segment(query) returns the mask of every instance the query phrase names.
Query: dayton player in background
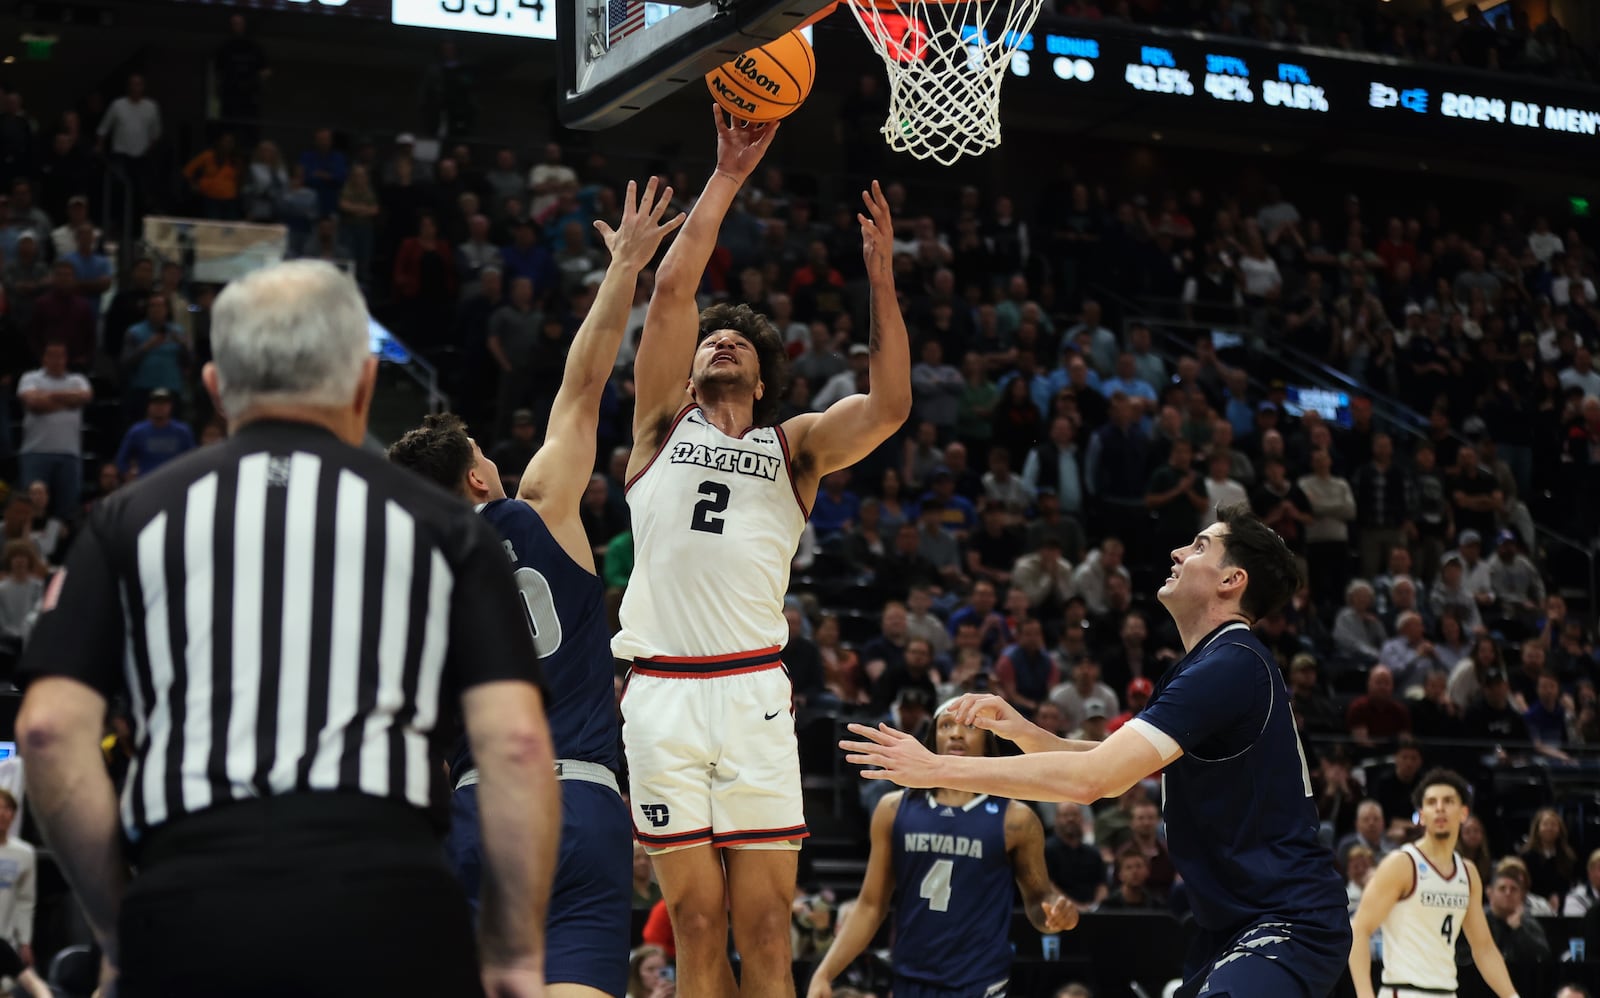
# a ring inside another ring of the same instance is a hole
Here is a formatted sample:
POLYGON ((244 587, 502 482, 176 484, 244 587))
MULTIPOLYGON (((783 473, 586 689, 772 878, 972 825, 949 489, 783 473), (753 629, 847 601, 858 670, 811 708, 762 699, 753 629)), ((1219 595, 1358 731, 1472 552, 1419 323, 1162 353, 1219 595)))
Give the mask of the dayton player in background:
POLYGON ((1424 833, 1419 841, 1405 845, 1385 858, 1368 882, 1353 921, 1353 941, 1348 962, 1358 998, 1374 998, 1371 976, 1371 937, 1381 926, 1383 943, 1382 995, 1386 998, 1420 998, 1455 993, 1457 986, 1456 940, 1464 931, 1481 976, 1499 998, 1516 998, 1516 992, 1484 914, 1482 877, 1471 862, 1456 854, 1460 829, 1468 813, 1469 786, 1463 778, 1449 770, 1435 769, 1423 776, 1412 795, 1424 833))
POLYGON ((635 363, 636 406, 627 491, 635 542, 635 567, 611 650, 631 668, 622 708, 635 831, 650 852, 674 925, 680 991, 695 998, 726 998, 737 991, 726 954, 730 912, 744 995, 793 995, 790 933, 799 841, 806 834, 789 682, 778 655, 789 634, 782 611, 790 564, 822 474, 857 463, 901 427, 910 410, 909 348, 892 276, 892 219, 878 184, 862 196, 867 214, 858 214, 870 290, 869 391, 777 424, 785 356, 782 341, 767 320, 745 306, 698 309, 695 297, 725 213, 772 141, 778 125, 732 125, 717 110, 717 168, 660 267, 635 363))
MULTIPOLYGON (((892 901, 896 917, 892 958, 894 998, 998 998, 1005 995, 1013 956, 1009 938, 1014 880, 1030 922, 1041 934, 1071 930, 1078 922, 1078 909, 1047 877, 1044 855, 1044 831, 1038 816, 1026 804, 969 792, 933 789, 889 793, 876 805, 871 824, 871 847, 866 874, 855 907, 813 974, 807 998, 831 998, 831 984, 871 943, 892 901)), ((950 701, 937 711, 931 738, 939 756, 995 755, 995 737, 956 720, 950 701)))
MULTIPOLYGON (((516 499, 506 498, 498 471, 453 415, 430 417, 391 448, 390 457, 470 500, 501 535, 535 632, 534 642, 549 692, 549 720, 562 790, 562 828, 559 861, 548 912, 545 975, 551 996, 624 995, 627 985, 632 889, 630 824, 616 775, 620 765, 609 630, 600 581, 578 509, 594 468, 600 396, 615 362, 639 272, 649 263, 664 236, 682 223, 681 215, 663 224, 660 219, 673 194, 650 180, 639 203, 631 181, 618 231, 596 221, 612 259, 593 305, 570 348, 561 385, 550 412, 546 439, 521 476, 516 499)), ((479 813, 472 759, 462 750, 453 762, 452 822, 447 852, 473 903, 495 886, 479 883, 479 826, 495 817, 479 813)))
POLYGON ((1218 520, 1172 554, 1173 570, 1157 594, 1177 626, 1187 654, 1162 675, 1146 709, 1103 742, 1068 742, 1033 725, 997 696, 967 694, 955 708, 958 718, 1015 741, 1027 754, 1021 757, 938 759, 905 733, 851 724, 850 730, 867 741, 841 743, 852 763, 883 767, 862 774, 909 787, 944 787, 1032 800, 1064 800, 1084 804, 1124 792, 1136 782, 1163 768, 1163 810, 1172 862, 1184 880, 1198 930, 1185 961, 1180 998, 1253 998, 1257 996, 1321 998, 1334 988, 1348 960, 1351 934, 1344 889, 1331 855, 1317 840, 1318 818, 1285 683, 1275 660, 1249 629, 1252 623, 1282 607, 1299 585, 1294 559, 1279 536, 1242 506, 1221 507, 1218 520))

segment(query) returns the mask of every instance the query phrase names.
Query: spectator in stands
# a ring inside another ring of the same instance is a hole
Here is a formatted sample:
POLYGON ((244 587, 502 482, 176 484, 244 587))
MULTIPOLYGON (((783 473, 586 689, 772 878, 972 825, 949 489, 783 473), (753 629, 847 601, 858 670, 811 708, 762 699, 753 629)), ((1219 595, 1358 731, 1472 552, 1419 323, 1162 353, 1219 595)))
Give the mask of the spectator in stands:
POLYGON ((1129 720, 1138 715, 1145 707, 1154 691, 1154 685, 1151 680, 1142 677, 1131 680, 1128 684, 1124 703, 1127 708, 1107 722, 1107 733, 1113 733, 1129 720))
POLYGON ((1058 496, 1062 511, 1074 516, 1081 516, 1084 510, 1084 487, 1083 456, 1075 442, 1076 428, 1071 418, 1058 416, 1050 421, 1048 438, 1029 452, 1023 467, 1022 478, 1030 492, 1048 488, 1058 496))
POLYGON ((1347 709, 1346 720, 1352 737, 1358 744, 1369 747, 1382 743, 1411 730, 1410 714, 1406 705, 1394 697, 1394 680, 1391 671, 1383 665, 1375 665, 1368 673, 1366 694, 1355 699, 1347 709))
POLYGON ((265 140, 257 144, 241 182, 242 213, 246 221, 261 223, 271 222, 278 216, 280 205, 290 188, 290 178, 276 144, 265 140))
POLYGON ((1341 864, 1347 866, 1349 850, 1357 846, 1364 847, 1370 851, 1375 860, 1379 861, 1399 845, 1388 836, 1382 806, 1375 800, 1369 798, 1361 801, 1356 810, 1355 830, 1341 839, 1335 847, 1335 853, 1341 864))
POLYGON ((1346 890, 1349 911, 1353 916, 1360 903, 1364 889, 1372 874, 1375 864, 1373 851, 1365 845, 1357 843, 1351 846, 1344 855, 1346 890))
POLYGON ((374 251, 380 204, 366 165, 354 162, 339 196, 339 228, 359 282, 364 285, 370 280, 370 266, 374 251))
POLYGON ((68 352, 66 345, 58 341, 44 346, 41 368, 24 374, 18 384, 18 398, 25 412, 22 441, 18 461, 22 479, 26 481, 45 481, 54 500, 52 514, 68 522, 76 520, 82 477, 82 411, 92 399, 91 385, 85 376, 67 371, 68 352))
POLYGON ((142 475, 148 475, 167 462, 193 449, 196 445, 192 431, 187 424, 173 419, 174 395, 168 388, 156 388, 149 393, 144 420, 131 426, 125 434, 117 452, 115 463, 120 473, 126 476, 132 472, 142 475))
POLYGON ((1037 708, 1062 681, 1061 669, 1051 652, 1045 646, 1042 624, 1037 618, 1024 619, 1017 627, 1016 641, 1001 653, 994 666, 994 678, 998 692, 1027 717, 1031 717, 1037 708))
MULTIPOLYGON (((0 577, 0 656, 5 666, 4 673, 8 680, 12 674, 16 660, 31 629, 44 592, 45 564, 33 542, 29 539, 7 541, 4 547, 5 576, 0 577)), ((0 859, 4 853, 4 827, 0 825, 0 859)), ((11 938, 5 931, 4 920, 0 917, 0 938, 11 938)), ((0 884, 0 910, 4 902, 4 884, 0 884)), ((5 864, 0 861, 0 872, 5 864)))
POLYGON ((331 129, 324 127, 314 131, 312 147, 301 154, 299 164, 304 172, 306 186, 317 194, 319 213, 324 216, 337 213, 340 195, 349 174, 349 161, 342 152, 334 148, 334 137, 331 129))
POLYGON ((1102 682, 1100 665, 1092 657, 1084 656, 1073 662, 1070 682, 1063 683, 1050 690, 1049 697, 1062 711, 1066 718, 1068 727, 1074 729, 1081 727, 1086 716, 1086 704, 1091 700, 1096 700, 1103 704, 1109 705, 1117 703, 1114 689, 1102 682))
POLYGON ((1159 467, 1150 475, 1144 497, 1145 507, 1152 511, 1154 522, 1150 526, 1152 533, 1150 541, 1153 550, 1168 550, 1189 545, 1200 528, 1200 517, 1209 504, 1201 479, 1192 469, 1192 447, 1188 440, 1180 438, 1173 441, 1167 462, 1159 467))
POLYGON ((871 703, 874 710, 881 712, 888 709, 899 687, 893 685, 894 677, 904 673, 906 648, 908 641, 906 608, 899 600, 891 600, 884 604, 881 612, 879 633, 860 648, 860 657, 865 674, 871 685, 871 703))
POLYGON ((861 501, 859 496, 848 488, 852 476, 848 468, 823 476, 814 504, 810 521, 816 530, 818 539, 825 543, 840 536, 853 529, 859 516, 861 501))
MULTIPOLYGON (((886 595, 897 596, 918 586, 943 589, 947 579, 920 550, 921 538, 917 525, 903 522, 894 533, 892 545, 876 566, 875 576, 886 595)), ((933 526, 937 542, 950 541, 938 527, 933 526)), ((854 555, 859 555, 852 541, 851 549, 854 555)))
POLYGON ((1524 910, 1526 890, 1520 878, 1513 871, 1497 871, 1489 889, 1489 903, 1485 914, 1497 948, 1508 963, 1527 962, 1541 962, 1551 958, 1551 950, 1543 929, 1535 919, 1527 916, 1524 910))
POLYGON ((981 528, 967 537, 966 566, 968 576, 990 580, 997 588, 1011 585, 1011 570, 1022 553, 1023 542, 1020 532, 1010 526, 1008 516, 1004 508, 996 503, 984 506, 981 518, 981 528))
POLYGON ((1021 556, 1016 562, 1011 574, 1012 584, 1026 594, 1031 612, 1040 613, 1047 609, 1059 610, 1073 594, 1072 584, 1073 567, 1062 555, 1059 540, 1053 536, 1046 536, 1036 551, 1021 556))
POLYGON ((1402 736, 1396 748, 1393 765, 1384 768, 1373 783, 1371 795, 1381 806, 1390 834, 1403 834, 1412 827, 1411 816, 1416 809, 1413 800, 1413 792, 1420 777, 1423 761, 1422 749, 1410 737, 1402 736))
POLYGON ((1145 856, 1136 846, 1128 845, 1116 856, 1116 870, 1118 886, 1100 903, 1100 910, 1110 911, 1165 910, 1167 903, 1165 895, 1149 887, 1149 863, 1145 856))
POLYGON ((1371 584, 1362 579, 1355 579, 1345 587, 1345 604, 1335 616, 1332 637, 1338 653, 1355 662, 1368 663, 1376 660, 1387 637, 1381 622, 1374 610, 1374 593, 1371 584))
POLYGON ((1289 683, 1293 706, 1307 733, 1316 735, 1341 734, 1345 732, 1344 714, 1323 689, 1319 681, 1317 659, 1306 651, 1295 655, 1290 662, 1289 683))
POLYGON ((1529 893, 1549 901, 1552 911, 1560 911, 1564 897, 1576 878, 1577 870, 1577 855, 1571 845, 1566 824, 1556 809, 1546 807, 1538 810, 1534 815, 1519 855, 1527 868, 1529 893))
POLYGON ((1020 523, 1023 515, 1034 502, 1034 490, 1024 478, 1014 473, 1010 453, 1003 447, 996 447, 990 451, 988 459, 989 469, 982 477, 983 495, 986 503, 1000 507, 1008 516, 1008 523, 1020 523))
POLYGON ((137 221, 155 205, 157 183, 154 172, 152 151, 162 135, 161 115, 156 102, 145 95, 145 79, 137 73, 128 77, 127 93, 110 104, 96 131, 98 152, 107 152, 129 185, 128 215, 137 221))
MULTIPOLYGON (((646 943, 637 948, 630 954, 627 998, 676 998, 675 980, 664 973, 668 965, 668 952, 663 946, 646 943)), ((656 909, 665 912, 664 902, 659 902, 652 910, 652 923, 656 909)), ((670 924, 665 930, 669 941, 671 936, 670 924)))
POLYGON ((393 268, 393 290, 396 298, 406 307, 408 342, 416 346, 432 345, 440 340, 447 327, 447 318, 456 296, 458 284, 453 252, 440 235, 435 220, 425 214, 419 222, 416 234, 403 242, 396 253, 393 268))
POLYGON ((823 614, 818 620, 813 633, 813 640, 817 647, 822 662, 825 688, 847 706, 862 705, 867 702, 865 675, 861 671, 857 654, 841 642, 841 631, 838 618, 832 614, 823 614))
POLYGON ((1428 599, 1429 607, 1436 617, 1442 618, 1447 614, 1454 616, 1468 633, 1476 633, 1483 625, 1478 597, 1466 586, 1464 562, 1459 553, 1451 552, 1442 557, 1438 576, 1430 589, 1428 599))
POLYGON ((1036 551, 1049 539, 1055 542, 1063 557, 1070 561, 1082 558, 1086 542, 1086 535, 1082 524, 1077 515, 1069 515, 1063 510, 1055 490, 1048 486, 1041 486, 1037 492, 1035 511, 1027 523, 1025 550, 1036 551))
POLYGON ((1510 702, 1510 690, 1505 671, 1495 668, 1486 671, 1482 677, 1482 689, 1466 712, 1463 723, 1463 737, 1499 743, 1528 743, 1530 739, 1526 723, 1522 715, 1510 702))
POLYGON ((1320 603, 1330 603, 1344 588, 1349 575, 1350 523, 1356 517, 1357 509, 1353 492, 1347 480, 1333 473, 1333 457, 1325 448, 1311 453, 1311 473, 1300 478, 1297 484, 1309 501, 1314 519, 1306 528, 1309 575, 1313 594, 1320 603))
POLYGON ((189 185, 192 194, 199 199, 205 219, 232 220, 240 218, 240 175, 242 171, 234 134, 229 130, 218 135, 214 143, 193 158, 184 166, 182 173, 189 185))
POLYGON ((180 328, 171 318, 169 300, 160 294, 152 294, 148 300, 145 318, 127 331, 121 363, 127 378, 123 391, 123 407, 130 422, 144 412, 148 397, 158 389, 165 389, 175 397, 186 387, 184 370, 189 361, 190 344, 180 328))
POLYGON ((900 665, 889 669, 874 687, 875 699, 884 703, 897 702, 905 691, 914 689, 923 691, 930 706, 938 703, 938 689, 943 679, 935 667, 933 651, 929 642, 920 638, 907 638, 900 665))
POLYGON ((1417 738, 1446 740, 1459 738, 1463 710, 1448 696, 1448 672, 1442 668, 1434 668, 1424 676, 1422 697, 1408 704, 1412 719, 1412 732, 1417 738))
POLYGON ((1103 614, 1107 611, 1106 594, 1106 579, 1112 575, 1118 575, 1131 584, 1131 575, 1123 564, 1124 550, 1123 542, 1115 536, 1107 536, 1096 550, 1092 551, 1073 573, 1072 586, 1075 593, 1083 598, 1088 611, 1095 615, 1103 614))
POLYGON ((1378 662, 1393 672, 1395 686, 1407 696, 1414 690, 1420 690, 1427 672, 1443 665, 1433 644, 1425 636, 1423 619, 1419 613, 1408 609, 1400 613, 1396 621, 1396 635, 1383 643, 1378 654, 1378 662))
POLYGON ((1586 877, 1570 890, 1565 897, 1559 912, 1566 917, 1581 917, 1589 913, 1600 899, 1600 848, 1589 854, 1586 870, 1586 877))
POLYGON ((1523 633, 1532 626, 1534 619, 1543 609, 1545 598, 1545 587, 1538 569, 1527 556, 1520 553, 1517 535, 1512 530, 1501 530, 1496 538, 1497 547, 1496 557, 1490 560, 1488 573, 1491 593, 1497 610, 1502 620, 1514 623, 1518 632, 1523 633))
POLYGON ((1056 805, 1052 834, 1045 844, 1045 861, 1050 880, 1082 909, 1091 909, 1099 905, 1109 893, 1106 864, 1098 849, 1085 842, 1085 810, 1080 804, 1065 802, 1056 805))
POLYGON ((48 487, 43 481, 34 481, 28 484, 27 493, 34 515, 29 531, 30 538, 44 562, 49 565, 59 565, 64 556, 69 529, 61 519, 50 515, 50 497, 48 487))

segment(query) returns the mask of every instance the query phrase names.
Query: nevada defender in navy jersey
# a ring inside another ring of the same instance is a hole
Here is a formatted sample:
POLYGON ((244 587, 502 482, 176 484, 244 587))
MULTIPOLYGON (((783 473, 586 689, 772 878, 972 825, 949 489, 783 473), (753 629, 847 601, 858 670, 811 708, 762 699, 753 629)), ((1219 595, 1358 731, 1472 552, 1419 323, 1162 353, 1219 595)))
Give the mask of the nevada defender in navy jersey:
MULTIPOLYGON (((682 216, 663 225, 660 220, 673 192, 650 180, 640 203, 631 182, 619 230, 596 223, 613 257, 594 302, 570 349, 560 389, 550 412, 545 441, 522 475, 516 498, 506 498, 497 469, 453 415, 430 417, 391 449, 390 457, 463 495, 498 532, 523 597, 549 696, 548 711, 562 789, 562 830, 559 857, 547 915, 545 976, 551 996, 623 995, 626 989, 631 907, 631 820, 616 777, 620 766, 609 629, 593 555, 580 518, 579 504, 594 467, 599 401, 620 345, 638 274, 682 216)), ((495 816, 479 813, 471 756, 463 747, 453 762, 452 828, 446 849, 473 901, 478 898, 480 826, 495 816)))
POLYGON ((1282 539, 1240 505, 1219 510, 1219 520, 1171 556, 1175 567, 1158 594, 1175 621, 1188 653, 1164 674, 1145 710, 1102 743, 1062 740, 1029 723, 999 697, 968 694, 956 708, 958 716, 1016 742, 1028 753, 1020 758, 937 760, 900 731, 851 726, 865 741, 844 741, 851 762, 884 768, 862 774, 912 787, 943 786, 1022 798, 1088 802, 1122 793, 1135 782, 1163 769, 1163 809, 1172 861, 1185 881, 1198 929, 1187 960, 1180 998, 1263 995, 1320 998, 1334 988, 1348 958, 1351 935, 1342 885, 1329 850, 1319 845, 1311 786, 1280 670, 1248 626, 1285 604, 1298 582, 1295 564, 1282 539))
POLYGON ((1367 883, 1353 922, 1353 939, 1349 963, 1358 998, 1425 998, 1454 995, 1457 987, 1456 942, 1464 933, 1483 981, 1501 998, 1515 998, 1516 991, 1484 915, 1482 877, 1471 862, 1456 853, 1460 829, 1468 813, 1469 786, 1463 778, 1449 770, 1434 769, 1423 776, 1412 794, 1424 836, 1387 856, 1367 883), (1381 925, 1384 963, 1380 990, 1375 993, 1371 973, 1371 937, 1381 925))
MULTIPOLYGON (((853 913, 840 926, 834 944, 816 968, 807 998, 830 998, 832 981, 870 945, 892 902, 895 914, 892 956, 894 998, 998 998, 1005 995, 1012 958, 1009 936, 1014 881, 1020 890, 1029 920, 1042 934, 1070 930, 1078 922, 1078 910, 1047 877, 1042 823, 1025 804, 981 794, 944 790, 911 790, 886 795, 877 805, 872 820, 872 845, 865 879, 853 913)), ((941 757, 994 752, 994 738, 957 721, 948 704, 934 717, 933 748, 941 757)))

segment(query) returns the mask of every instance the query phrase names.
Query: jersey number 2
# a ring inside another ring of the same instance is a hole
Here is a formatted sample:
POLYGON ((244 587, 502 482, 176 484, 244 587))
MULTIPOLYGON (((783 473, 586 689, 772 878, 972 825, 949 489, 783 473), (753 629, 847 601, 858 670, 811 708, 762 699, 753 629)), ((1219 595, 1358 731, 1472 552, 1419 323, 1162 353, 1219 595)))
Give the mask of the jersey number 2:
POLYGON ((537 656, 543 660, 558 650, 562 642, 562 632, 559 615, 556 610, 552 589, 546 577, 533 568, 523 567, 514 571, 514 580, 526 606, 537 656))
POLYGON ((718 515, 726 511, 730 496, 730 489, 722 483, 707 480, 701 483, 697 492, 703 498, 695 506, 690 529, 719 535, 723 533, 724 520, 718 515))
POLYGON ((929 909, 936 912, 948 912, 952 890, 951 885, 953 870, 953 860, 941 859, 933 863, 921 882, 919 892, 920 898, 927 900, 929 909))

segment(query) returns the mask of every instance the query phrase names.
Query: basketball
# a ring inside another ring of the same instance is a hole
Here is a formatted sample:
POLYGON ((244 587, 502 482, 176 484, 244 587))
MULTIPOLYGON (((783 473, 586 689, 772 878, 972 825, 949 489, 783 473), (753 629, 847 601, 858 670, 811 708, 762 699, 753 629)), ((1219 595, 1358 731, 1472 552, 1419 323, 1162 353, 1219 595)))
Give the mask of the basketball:
POLYGON ((716 102, 734 118, 754 122, 776 121, 794 112, 809 95, 815 76, 815 57, 810 44, 797 30, 740 55, 709 73, 704 77, 716 102))

